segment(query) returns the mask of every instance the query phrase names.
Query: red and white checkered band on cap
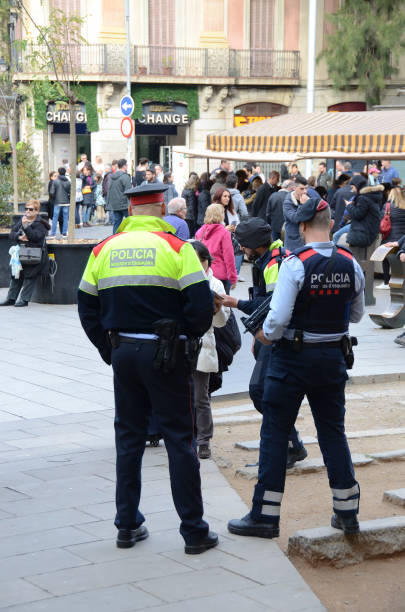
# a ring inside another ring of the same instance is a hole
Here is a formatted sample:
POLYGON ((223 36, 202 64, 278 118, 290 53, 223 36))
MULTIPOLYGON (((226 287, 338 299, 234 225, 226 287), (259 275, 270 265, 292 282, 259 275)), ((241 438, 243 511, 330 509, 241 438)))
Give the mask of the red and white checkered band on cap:
POLYGON ((164 202, 164 192, 156 193, 157 192, 150 194, 130 195, 130 206, 134 206, 146 204, 154 204, 154 203, 158 204, 164 202))
POLYGON ((323 210, 329 206, 329 205, 325 200, 321 199, 318 204, 317 209, 316 207, 316 212, 319 212, 323 210))

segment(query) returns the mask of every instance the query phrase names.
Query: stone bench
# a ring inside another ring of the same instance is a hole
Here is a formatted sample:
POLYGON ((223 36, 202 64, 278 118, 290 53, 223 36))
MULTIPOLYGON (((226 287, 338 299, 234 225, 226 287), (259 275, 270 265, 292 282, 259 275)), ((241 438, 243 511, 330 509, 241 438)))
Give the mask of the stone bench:
POLYGON ((382 262, 386 257, 390 263, 391 276, 389 284, 390 290, 390 306, 383 313, 370 313, 369 315, 373 322, 384 328, 389 328, 393 329, 402 327, 405 323, 405 264, 401 262, 397 256, 398 247, 388 247, 384 245, 380 245, 371 255, 372 262, 382 262))
POLYGON ((313 565, 323 562, 339 567, 356 564, 366 559, 383 556, 388 556, 405 551, 405 516, 391 517, 360 522, 360 533, 351 535, 346 535, 340 530, 329 527, 322 527, 297 531, 294 535, 289 538, 288 555, 297 555, 304 558, 313 565))
POLYGON ((359 247, 348 245, 353 254, 353 255, 360 265, 365 276, 365 306, 374 305, 376 302, 373 292, 374 286, 374 262, 371 258, 376 248, 377 240, 368 247, 359 247))

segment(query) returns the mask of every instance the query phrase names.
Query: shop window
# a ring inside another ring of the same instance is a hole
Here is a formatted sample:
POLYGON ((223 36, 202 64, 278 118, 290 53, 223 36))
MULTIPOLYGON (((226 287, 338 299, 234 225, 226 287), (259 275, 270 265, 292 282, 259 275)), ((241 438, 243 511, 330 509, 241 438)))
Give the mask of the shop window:
POLYGON ((367 106, 365 102, 343 102, 345 103, 340 103, 329 106, 328 109, 329 112, 362 112, 367 110, 367 106))

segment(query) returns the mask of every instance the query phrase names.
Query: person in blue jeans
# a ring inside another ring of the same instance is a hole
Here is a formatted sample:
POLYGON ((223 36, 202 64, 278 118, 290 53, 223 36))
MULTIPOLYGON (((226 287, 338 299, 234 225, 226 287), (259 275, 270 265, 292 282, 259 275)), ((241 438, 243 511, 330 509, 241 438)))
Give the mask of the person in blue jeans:
POLYGON ((68 221, 69 215, 70 193, 71 187, 69 179, 66 176, 66 171, 65 167, 60 167, 58 170, 58 177, 52 181, 49 191, 50 197, 52 197, 54 201, 54 206, 51 232, 50 237, 54 238, 56 234, 56 230, 60 211, 62 211, 63 216, 62 233, 63 237, 67 237, 68 221))
POLYGON ((131 179, 127 171, 127 161, 124 159, 119 159, 117 165, 118 165, 118 169, 111 177, 108 189, 106 201, 108 209, 113 211, 114 219, 113 228, 113 232, 115 234, 124 218, 128 216, 128 198, 125 194, 125 192, 132 187, 131 179))
POLYGON ((95 193, 96 183, 94 177, 94 170, 90 162, 86 162, 83 167, 81 176, 82 182, 82 191, 83 199, 82 218, 83 226, 90 226, 90 218, 93 207, 95 204, 95 193))

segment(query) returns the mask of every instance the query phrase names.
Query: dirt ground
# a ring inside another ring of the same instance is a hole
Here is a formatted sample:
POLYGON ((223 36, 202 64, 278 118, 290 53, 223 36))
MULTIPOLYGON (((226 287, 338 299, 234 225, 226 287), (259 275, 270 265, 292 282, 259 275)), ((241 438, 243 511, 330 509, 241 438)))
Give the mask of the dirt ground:
MULTIPOLYGON (((339 569, 327 565, 311 566, 307 561, 295 556, 290 558, 292 562, 325 606, 331 612, 345 611, 362 612, 405 612, 405 552, 392 557, 369 560, 360 564, 339 569)), ((281 536, 276 542, 286 554, 289 537, 297 530, 330 524, 331 498, 326 472, 296 475, 288 475, 281 513, 281 536)), ((405 403, 401 404, 405 394, 405 383, 397 382, 377 385, 348 385, 347 390, 349 396, 360 395, 359 399, 347 400, 346 432, 352 432, 361 430, 405 427, 405 403)), ((258 451, 244 451, 234 447, 235 442, 259 439, 260 423, 230 426, 216 426, 212 446, 213 456, 231 485, 249 507, 255 481, 235 476, 235 470, 258 460, 258 451)), ((405 514, 405 508, 381 501, 384 490, 405 487, 405 460, 375 464, 357 468, 356 476, 361 488, 361 496, 359 520, 364 520, 405 514)), ((383 436, 348 440, 352 453, 363 453, 405 449, 405 435, 383 436)), ((301 435, 316 435, 309 407, 305 405, 301 410, 303 417, 296 420, 301 435)), ((307 445, 309 459, 321 456, 318 444, 307 445)), ((217 401, 212 406, 214 410, 221 407, 249 403, 241 400, 233 403, 217 401)))

